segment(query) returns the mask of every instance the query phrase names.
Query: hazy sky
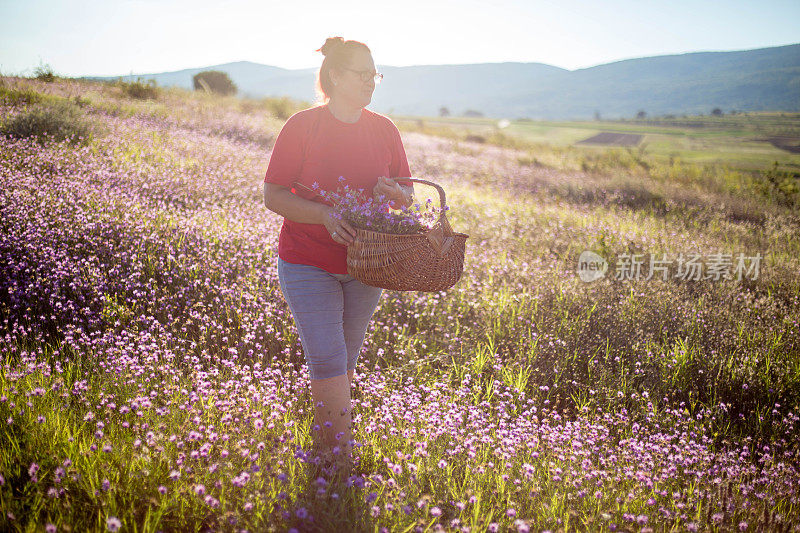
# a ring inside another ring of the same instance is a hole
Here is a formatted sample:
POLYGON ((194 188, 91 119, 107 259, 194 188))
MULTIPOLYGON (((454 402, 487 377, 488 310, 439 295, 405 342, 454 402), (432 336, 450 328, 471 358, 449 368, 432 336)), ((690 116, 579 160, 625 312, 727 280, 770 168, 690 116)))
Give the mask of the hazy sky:
POLYGON ((627 58, 700 51, 739 50, 800 43, 800 0, 612 0, 561 0, 493 1, 489 0, 313 1, 280 2, 239 0, 0 0, 0 71, 4 74, 29 74, 40 62, 50 64, 57 73, 69 76, 139 74, 160 72, 245 60, 292 69, 318 67, 323 56, 315 51, 330 35, 366 42, 378 65, 451 64, 513 61, 546 63, 572 70, 627 58))

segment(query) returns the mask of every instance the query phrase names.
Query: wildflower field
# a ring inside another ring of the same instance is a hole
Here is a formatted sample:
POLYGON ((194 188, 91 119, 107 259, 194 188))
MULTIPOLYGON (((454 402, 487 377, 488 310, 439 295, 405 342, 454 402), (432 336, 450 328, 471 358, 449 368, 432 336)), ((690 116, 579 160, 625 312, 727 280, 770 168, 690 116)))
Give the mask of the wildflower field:
POLYGON ((132 98, 122 86, 65 79, 47 81, 4 77, 0 85, 0 531, 338 531, 800 531, 800 223, 795 176, 775 171, 743 172, 716 165, 643 161, 634 151, 610 150, 572 166, 580 152, 543 153, 404 132, 412 175, 437 182, 446 189, 452 228, 469 235, 463 278, 451 290, 435 293, 385 291, 369 329, 352 384, 355 470, 348 479, 333 477, 311 453, 313 408, 300 340, 276 279, 277 242, 281 219, 262 205, 262 183, 273 141, 285 119, 270 114, 270 103, 157 88, 155 98, 132 98), (666 276, 637 279, 618 266, 635 255, 664 257, 733 257, 729 276, 681 277, 677 260, 666 276), (601 279, 587 284, 576 275, 579 255, 587 249, 616 262, 601 279), (739 256, 761 257, 759 269, 733 275, 739 256))

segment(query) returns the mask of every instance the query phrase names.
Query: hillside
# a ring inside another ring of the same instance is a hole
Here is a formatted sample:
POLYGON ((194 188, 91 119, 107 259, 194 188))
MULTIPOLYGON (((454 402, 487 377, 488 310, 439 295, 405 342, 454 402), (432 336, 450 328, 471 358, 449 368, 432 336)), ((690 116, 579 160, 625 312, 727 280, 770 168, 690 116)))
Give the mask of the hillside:
MULTIPOLYGON (((451 227, 468 235, 462 278, 451 288, 441 292, 384 291, 356 359, 350 392, 351 430, 336 437, 353 446, 351 472, 324 460, 313 440, 327 425, 316 416, 307 358, 276 267, 283 217, 263 206, 262 185, 274 138, 285 120, 269 114, 269 103, 163 88, 151 99, 133 99, 126 85, 0 77, 0 392, 0 531, 446 531, 450 532, 609 531, 797 531, 800 527, 800 415, 800 201, 777 194, 772 177, 671 160, 662 164, 635 150, 587 153, 540 146, 537 153, 410 132, 401 134, 412 173, 444 187, 451 227), (600 280, 581 277, 585 251, 607 265, 600 280), (50 135, 92 130, 89 136, 50 135)), ((439 196, 433 188, 416 184, 416 201, 439 196)))
MULTIPOLYGON (((440 107, 445 106, 455 115, 473 109, 494 117, 548 119, 584 119, 594 117, 596 112, 606 118, 632 117, 641 109, 651 115, 708 113, 717 106, 724 111, 800 111, 800 44, 735 52, 706 52, 633 59, 572 71, 538 63, 507 63, 395 67, 377 65, 386 77, 375 93, 372 108, 378 112, 422 116, 438 115, 440 107)), ((314 100, 314 82, 317 69, 290 70, 248 62, 238 62, 164 73, 142 74, 143 78, 154 78, 158 84, 191 88, 192 76, 200 70, 225 70, 240 88, 242 94, 253 96, 285 96, 308 101, 314 100)), ((122 79, 136 79, 135 74, 122 79)))

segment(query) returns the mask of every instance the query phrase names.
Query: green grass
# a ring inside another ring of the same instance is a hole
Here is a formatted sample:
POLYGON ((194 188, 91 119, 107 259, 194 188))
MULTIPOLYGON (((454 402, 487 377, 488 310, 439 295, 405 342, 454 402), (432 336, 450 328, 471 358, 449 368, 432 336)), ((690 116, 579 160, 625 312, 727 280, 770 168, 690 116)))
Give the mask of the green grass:
MULTIPOLYGON (((582 150, 536 143, 517 153, 484 154, 488 146, 463 142, 463 131, 443 125, 444 149, 407 143, 413 168, 427 168, 447 192, 452 227, 470 235, 463 279, 443 295, 389 291, 382 299, 361 358, 354 393, 358 450, 371 485, 363 490, 332 484, 340 498, 316 497, 318 469, 297 459, 294 446, 309 448, 313 408, 307 382, 295 371, 302 359, 294 326, 264 309, 279 298, 276 281, 263 275, 276 258, 264 243, 281 221, 260 209, 257 169, 266 162, 262 146, 229 144, 220 134, 223 113, 237 124, 260 116, 260 106, 165 90, 157 103, 129 99, 116 88, 87 85, 88 114, 123 105, 135 116, 173 120, 172 129, 131 120, 116 139, 97 139, 80 156, 63 145, 0 155, 4 176, 55 160, 70 169, 78 156, 92 170, 91 160, 135 195, 116 197, 90 185, 93 172, 64 172, 53 191, 26 172, 2 192, 5 206, 26 206, 31 219, 6 210, 0 224, 10 244, 21 226, 33 237, 53 219, 64 229, 43 243, 55 250, 83 248, 86 261, 75 281, 107 289, 95 302, 107 343, 90 343, 73 350, 54 326, 51 340, 31 339, 18 329, 1 340, 0 395, 0 529, 40 532, 48 521, 67 531, 106 531, 106 517, 120 517, 123 531, 284 530, 305 524, 295 515, 283 520, 278 509, 306 508, 316 519, 316 530, 428 531, 455 518, 479 532, 496 520, 504 531, 516 530, 505 511, 513 507, 533 530, 640 530, 622 514, 647 514, 654 530, 684 530, 691 520, 708 530, 767 529, 776 514, 797 523, 797 500, 786 496, 792 473, 762 483, 763 499, 741 491, 780 461, 797 466, 797 430, 790 421, 800 408, 799 270, 800 224, 785 175, 774 172, 773 181, 741 170, 680 160, 661 164, 639 150, 582 150), (610 277, 590 285, 573 275, 578 256, 584 248, 613 254, 703 251, 765 252, 761 278, 742 282, 624 282, 610 277), (688 446, 698 443, 722 457, 728 446, 756 455, 766 443, 774 450, 762 461, 736 456, 728 464, 756 471, 718 480, 712 460, 675 466, 688 446), (269 340, 257 348, 242 326, 263 319, 269 340), (211 432, 220 433, 205 458, 188 431, 211 432), (685 519, 661 520, 649 498, 685 519), (193 491, 201 483, 220 506, 207 505, 193 491), (148 315, 172 335, 149 335, 148 315), (229 482, 247 469, 252 475, 245 489, 229 482), (255 369, 281 370, 277 381, 253 374, 255 369), (650 488, 636 478, 650 468, 656 481, 650 488), (724 527, 711 525, 711 513, 726 511, 724 527), (656 477, 675 468, 684 474, 661 481, 656 477), (186 307, 161 308, 174 299, 186 298, 186 307), (123 278, 143 281, 137 289, 126 289, 123 278), (30 464, 38 464, 38 482, 31 482, 30 464), (203 133, 204 150, 188 144, 203 133), (604 482, 600 499, 593 496, 596 481, 604 482), (265 444, 254 462, 244 457, 265 444), (182 205, 164 204, 170 192, 182 205), (85 248, 97 234, 100 246, 85 248), (586 440, 603 437, 593 449, 586 440)), ((17 292, 36 312, 32 328, 52 314, 72 320, 45 300, 17 292)), ((281 121, 268 115, 249 136, 273 135, 281 121)), ((49 261, 49 248, 34 247, 18 257, 49 261)), ((10 316, 12 302, 1 292, 0 317, 10 316)), ((41 90, 60 94, 59 81, 41 90)))
POLYGON ((418 131, 455 139, 463 139, 468 135, 483 135, 488 142, 504 146, 514 146, 514 141, 521 141, 521 147, 545 147, 568 150, 578 157, 604 151, 608 148, 576 145, 580 141, 602 131, 645 135, 641 142, 651 162, 664 163, 676 158, 694 163, 725 165, 735 169, 757 171, 769 168, 777 161, 781 170, 800 172, 800 154, 793 154, 775 147, 765 139, 775 136, 787 136, 800 139, 800 113, 754 113, 719 117, 688 117, 684 118, 622 121, 514 121, 501 130, 495 120, 479 118, 395 117, 399 127, 407 131, 418 131))

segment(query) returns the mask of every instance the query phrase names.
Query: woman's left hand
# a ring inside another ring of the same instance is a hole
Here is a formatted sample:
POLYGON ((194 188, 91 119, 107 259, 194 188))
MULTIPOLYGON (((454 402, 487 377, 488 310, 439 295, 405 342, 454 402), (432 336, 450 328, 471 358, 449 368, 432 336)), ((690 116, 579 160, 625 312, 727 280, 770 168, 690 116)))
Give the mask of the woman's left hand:
POLYGON ((407 194, 396 181, 383 176, 379 177, 377 185, 373 188, 374 200, 379 201, 379 196, 383 195, 389 202, 390 207, 397 209, 403 206, 408 206, 409 202, 407 194))

